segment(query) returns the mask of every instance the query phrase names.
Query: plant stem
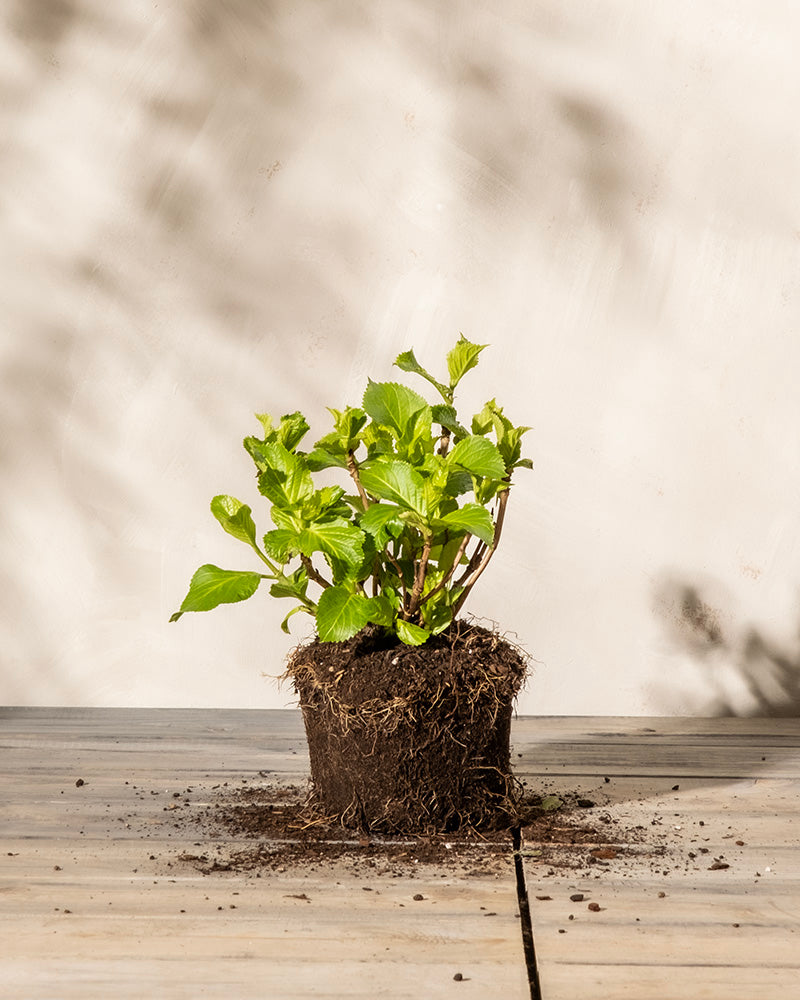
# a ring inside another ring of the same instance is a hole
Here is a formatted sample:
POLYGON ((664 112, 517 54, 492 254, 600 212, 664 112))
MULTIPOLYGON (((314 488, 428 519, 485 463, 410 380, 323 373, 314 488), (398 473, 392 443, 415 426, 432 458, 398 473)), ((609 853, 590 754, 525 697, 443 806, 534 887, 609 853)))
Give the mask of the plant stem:
POLYGON ((301 554, 300 557, 301 562, 305 569, 309 578, 318 584, 324 589, 330 588, 331 584, 320 575, 314 567, 311 561, 310 557, 301 554))
POLYGON ((505 486, 498 495, 498 510, 496 519, 492 546, 487 549, 480 562, 465 583, 463 592, 454 606, 454 617, 457 615, 475 584, 486 568, 492 556, 496 550, 500 540, 509 493, 509 487, 505 486))
POLYGON ((359 495, 361 499, 364 510, 368 509, 370 505, 370 501, 365 490, 358 474, 358 465, 355 459, 354 452, 351 448, 347 455, 347 465, 348 471, 352 478, 356 486, 359 495))
POLYGON ((425 580, 429 558, 432 546, 432 537, 426 537, 424 542, 423 549, 420 559, 416 567, 415 578, 407 614, 406 621, 414 616, 419 608, 420 600, 425 580))
POLYGON ((454 558, 452 565, 440 583, 421 598, 419 602, 420 606, 445 588, 454 575, 462 557, 463 557, 469 541, 474 536, 466 534, 454 558))
POLYGON ((485 542, 479 541, 470 557, 466 566, 460 578, 456 581, 455 586, 458 587, 462 586, 475 570, 487 549, 485 542))
POLYGON ((404 613, 408 605, 408 595, 405 584, 401 567, 395 556, 391 553, 387 547, 385 550, 385 555, 388 560, 396 570, 402 591, 404 613))

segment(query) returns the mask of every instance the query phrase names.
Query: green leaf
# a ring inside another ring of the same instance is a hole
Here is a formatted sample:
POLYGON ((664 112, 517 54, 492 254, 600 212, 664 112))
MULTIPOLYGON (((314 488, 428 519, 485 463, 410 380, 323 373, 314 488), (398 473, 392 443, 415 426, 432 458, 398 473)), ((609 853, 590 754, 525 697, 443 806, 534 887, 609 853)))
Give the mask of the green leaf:
POLYGON ((291 617, 300 612, 304 612, 310 614, 313 618, 314 614, 314 611, 305 605, 299 605, 290 611, 285 617, 281 623, 281 630, 288 635, 290 633, 289 624, 288 624, 291 617))
MULTIPOLYGON (((259 472, 263 472, 268 466, 268 462, 266 457, 262 451, 266 442, 253 436, 248 436, 243 441, 243 445, 255 464, 259 472)), ((269 415, 260 415, 264 417, 269 415)))
POLYGON ((337 447, 325 446, 321 446, 321 441, 306 457, 306 464, 311 471, 315 472, 334 467, 347 469, 347 463, 345 451, 337 447))
POLYGON ((349 566, 359 566, 364 558, 362 530, 340 517, 328 522, 316 522, 306 527, 298 536, 298 546, 302 555, 309 556, 318 551, 349 566))
POLYGON ((288 562, 291 558, 299 553, 298 534, 296 530, 285 528, 279 528, 266 533, 263 539, 265 548, 269 556, 282 564, 288 562))
POLYGON ((479 354, 489 345, 480 345, 469 342, 462 334, 456 345, 447 355, 447 363, 450 380, 450 389, 454 390, 463 376, 478 364, 479 354))
MULTIPOLYGON (((425 624, 430 630, 432 635, 438 635, 450 625, 453 619, 453 609, 444 603, 435 603, 431 608, 426 607, 424 615, 425 624)), ((439 595, 431 601, 436 601, 439 595)))
POLYGON ((170 621, 177 621, 183 613, 212 610, 221 604, 239 602, 253 596, 263 578, 261 574, 249 572, 226 571, 209 563, 200 567, 192 577, 189 590, 181 605, 180 610, 171 616, 170 621))
POLYGON ((218 495, 212 499, 210 507, 212 513, 227 533, 257 549, 256 536, 256 528, 251 515, 251 508, 235 498, 227 495, 218 495))
POLYGON ((395 623, 398 636, 405 645, 418 646, 424 644, 429 638, 431 633, 426 629, 412 623, 399 619, 395 623))
POLYGON ((488 545, 492 546, 494 539, 494 524, 488 509, 476 503, 469 503, 437 519, 434 526, 437 530, 442 526, 448 529, 466 532, 477 537, 488 545))
POLYGON ((453 435, 456 440, 468 436, 469 432, 459 423, 455 407, 438 404, 432 407, 432 416, 433 422, 447 429, 453 435))
POLYGON ((275 437, 275 430, 272 417, 267 413, 256 413, 255 415, 261 424, 264 432, 264 440, 268 440, 275 437))
POLYGON ((304 567, 300 567, 288 576, 283 574, 279 575, 270 588, 270 595, 276 597, 293 597, 310 605, 306 595, 308 584, 308 576, 304 567))
POLYGON ((283 445, 277 442, 268 442, 259 449, 267 466, 259 475, 259 491, 273 503, 281 507, 292 508, 311 497, 315 491, 310 472, 303 458, 291 452, 283 445))
POLYGON ((501 480, 506 475, 506 468, 501 455, 496 446, 490 441, 479 435, 470 435, 459 441, 448 455, 448 460, 451 464, 459 466, 475 476, 501 480))
POLYGON ((359 474, 362 484, 368 493, 383 500, 387 500, 412 510, 423 516, 427 514, 424 496, 424 479, 411 465, 403 461, 394 459, 377 459, 360 467, 359 474))
POLYGON ((358 445, 360 438, 360 433, 367 421, 367 415, 361 408, 348 407, 341 411, 333 408, 328 408, 334 418, 335 436, 344 451, 354 450, 358 445))
POLYGON ((521 437, 532 428, 525 426, 515 427, 505 415, 502 408, 493 399, 486 403, 482 411, 473 418, 472 427, 474 433, 485 435, 489 430, 494 429, 498 449, 504 461, 508 473, 514 468, 529 462, 529 460, 521 460, 521 437))
POLYGON ((391 429, 397 438, 405 436, 410 419, 421 410, 430 409, 426 401, 414 391, 403 385, 391 382, 377 383, 370 380, 363 398, 363 407, 367 414, 378 424, 391 429))
POLYGON ((374 422, 367 425, 364 429, 362 436, 363 443, 367 449, 367 456, 369 460, 381 456, 394 454, 394 440, 389 430, 384 428, 374 422))
POLYGON ((385 547, 391 538, 397 538, 403 530, 404 524, 399 516, 402 512, 403 508, 387 503, 377 503, 371 505, 361 517, 360 522, 361 528, 373 537, 377 546, 381 548, 385 547))
POLYGON ((355 635, 370 622, 371 609, 370 599, 360 594, 354 593, 344 586, 331 586, 321 593, 317 608, 317 629, 319 637, 323 642, 343 641, 355 635))
POLYGON ((386 595, 378 595, 369 599, 370 607, 370 615, 369 622, 386 627, 392 627, 394 619, 394 609, 390 600, 386 595))
POLYGON ((294 451, 302 439, 310 428, 305 418, 301 412, 297 411, 293 413, 282 416, 280 424, 276 431, 277 439, 288 451, 294 451))
POLYGON ((420 375, 436 388, 448 404, 452 402, 452 393, 450 389, 439 382, 425 369, 420 365, 415 356, 413 350, 409 350, 400 354, 394 361, 394 365, 404 371, 420 375))
POLYGON ((316 495, 319 500, 321 514, 335 507, 341 506, 340 502, 345 495, 345 490, 339 486, 328 486, 320 488, 316 495))

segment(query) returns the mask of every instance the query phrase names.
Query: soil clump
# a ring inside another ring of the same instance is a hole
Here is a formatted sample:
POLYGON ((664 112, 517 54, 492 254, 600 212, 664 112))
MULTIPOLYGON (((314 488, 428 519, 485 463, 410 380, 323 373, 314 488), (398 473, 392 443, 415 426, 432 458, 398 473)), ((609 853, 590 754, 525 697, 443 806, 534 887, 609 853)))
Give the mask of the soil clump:
POLYGON ((299 697, 308 739, 314 804, 345 827, 367 832, 394 833, 452 832, 464 828, 486 829, 508 825, 508 812, 515 797, 509 759, 509 738, 513 701, 524 680, 528 661, 523 653, 504 637, 472 622, 458 621, 420 647, 406 645, 371 626, 350 640, 338 643, 314 641, 293 651, 286 671, 299 697))

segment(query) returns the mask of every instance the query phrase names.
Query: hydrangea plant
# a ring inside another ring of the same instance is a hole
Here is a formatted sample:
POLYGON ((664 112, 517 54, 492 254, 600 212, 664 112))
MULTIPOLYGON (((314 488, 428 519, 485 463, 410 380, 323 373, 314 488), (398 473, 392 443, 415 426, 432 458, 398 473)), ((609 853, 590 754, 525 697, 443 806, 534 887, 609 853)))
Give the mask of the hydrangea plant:
POLYGON ((204 611, 251 597, 266 579, 270 595, 295 601, 281 626, 288 633, 291 616, 302 613, 313 616, 320 641, 344 641, 370 624, 380 626, 408 645, 419 645, 451 625, 499 544, 514 469, 533 467, 521 454, 521 437, 530 428, 513 425, 493 398, 473 417, 468 428, 460 422, 453 398, 463 376, 477 365, 483 346, 461 337, 447 356, 447 382, 440 382, 420 365, 411 349, 399 355, 393 364, 403 371, 423 378, 441 397, 434 405, 403 383, 369 381, 360 407, 330 410, 334 428, 306 452, 300 447, 310 428, 300 411, 285 415, 276 424, 268 414, 257 414, 263 433, 245 438, 244 445, 256 466, 259 491, 271 505, 272 527, 260 540, 250 507, 229 495, 217 495, 210 509, 225 531, 251 547, 261 562, 260 571, 232 571, 206 563, 195 572, 186 596, 171 622, 186 612, 204 611), (338 468, 349 487, 315 484, 315 473, 338 468))

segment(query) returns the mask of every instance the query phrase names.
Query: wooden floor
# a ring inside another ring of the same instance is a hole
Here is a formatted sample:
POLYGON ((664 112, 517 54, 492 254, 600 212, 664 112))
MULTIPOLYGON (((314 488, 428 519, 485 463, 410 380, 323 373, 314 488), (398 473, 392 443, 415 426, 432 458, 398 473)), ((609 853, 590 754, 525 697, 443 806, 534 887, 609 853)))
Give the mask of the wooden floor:
MULTIPOLYGON (((204 875, 178 858, 183 853, 217 850, 220 840, 190 818, 225 782, 304 781, 308 764, 299 713, 273 711, 0 709, 0 997, 9 1000, 256 998, 358 997, 425 998, 529 998, 512 858, 502 859, 495 870, 476 877, 424 865, 399 877, 379 876, 355 863, 325 870, 204 875)), ((800 994, 800 720, 730 720, 587 718, 516 719, 512 735, 517 773, 536 789, 575 790, 597 804, 584 815, 609 830, 616 848, 592 857, 591 845, 556 860, 551 852, 526 843, 524 854, 543 1000, 704 1000, 787 1000, 800 994)))

